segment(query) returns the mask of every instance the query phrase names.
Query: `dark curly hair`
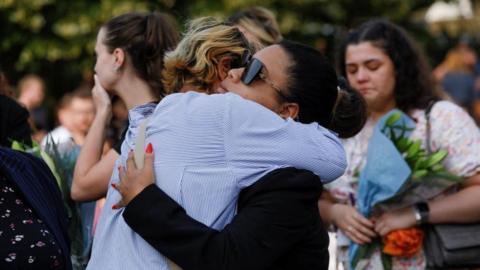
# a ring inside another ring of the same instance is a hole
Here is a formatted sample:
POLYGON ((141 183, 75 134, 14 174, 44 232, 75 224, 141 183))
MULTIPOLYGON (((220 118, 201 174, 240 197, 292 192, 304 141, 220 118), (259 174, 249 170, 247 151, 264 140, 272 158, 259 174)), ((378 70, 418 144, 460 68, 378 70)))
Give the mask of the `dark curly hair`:
POLYGON ((431 73, 431 69, 419 48, 402 28, 388 21, 381 19, 374 19, 366 22, 349 32, 346 38, 339 48, 337 60, 337 65, 339 72, 346 77, 346 67, 345 62, 347 45, 369 42, 374 46, 384 51, 392 61, 395 69, 395 82, 394 95, 397 108, 407 113, 413 109, 425 109, 431 101, 440 100, 443 96, 431 73))

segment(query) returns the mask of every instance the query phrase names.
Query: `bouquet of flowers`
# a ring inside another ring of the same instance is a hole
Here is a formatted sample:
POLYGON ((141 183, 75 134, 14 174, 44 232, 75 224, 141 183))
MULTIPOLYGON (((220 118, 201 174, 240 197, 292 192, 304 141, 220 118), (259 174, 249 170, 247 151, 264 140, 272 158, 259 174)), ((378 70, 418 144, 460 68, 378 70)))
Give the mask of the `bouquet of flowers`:
MULTIPOLYGON (((358 211, 366 216, 375 216, 388 210, 403 208, 436 196, 460 181, 461 178, 451 174, 446 170, 442 163, 449 153, 445 150, 439 150, 431 153, 422 148, 422 140, 413 140, 408 137, 415 126, 415 122, 399 110, 393 110, 379 120, 374 130, 367 153, 367 163, 360 175, 358 198, 358 211)), ((362 269, 367 263, 373 251, 380 247, 382 251, 382 262, 385 269, 391 269, 391 256, 409 257, 415 254, 421 249, 423 240, 423 231, 415 227, 402 230, 393 231, 382 239, 367 245, 360 245, 352 244, 349 253, 350 261, 352 269, 362 269)))

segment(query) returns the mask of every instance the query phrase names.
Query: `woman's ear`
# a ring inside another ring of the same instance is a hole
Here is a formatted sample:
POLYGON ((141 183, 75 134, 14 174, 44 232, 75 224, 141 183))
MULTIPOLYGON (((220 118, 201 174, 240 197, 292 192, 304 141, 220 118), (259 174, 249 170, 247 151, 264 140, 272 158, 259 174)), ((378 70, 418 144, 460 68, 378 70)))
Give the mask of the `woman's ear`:
POLYGON ((281 106, 280 110, 278 113, 281 117, 285 119, 290 118, 295 119, 298 117, 299 111, 299 105, 296 103, 283 103, 281 106))
POLYGON ((125 54, 124 50, 120 48, 116 48, 113 52, 113 54, 115 58, 114 67, 116 71, 120 69, 124 64, 125 60, 125 54))
POLYGON ((224 80, 228 75, 228 73, 231 68, 231 61, 232 61, 231 57, 223 57, 220 59, 217 69, 218 67, 218 75, 220 80, 224 80))

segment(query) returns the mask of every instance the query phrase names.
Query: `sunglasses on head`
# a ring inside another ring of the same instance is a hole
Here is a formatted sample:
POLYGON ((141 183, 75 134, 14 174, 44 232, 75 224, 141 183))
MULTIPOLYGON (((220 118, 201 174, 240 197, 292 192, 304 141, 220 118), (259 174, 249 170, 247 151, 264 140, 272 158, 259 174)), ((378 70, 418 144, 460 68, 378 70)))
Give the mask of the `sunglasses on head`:
POLYGON ((248 62, 245 67, 245 68, 241 77, 241 81, 246 85, 250 85, 255 79, 260 79, 262 80, 275 90, 282 98, 286 100, 290 100, 279 87, 278 87, 268 78, 266 76, 262 70, 263 70, 265 66, 264 65, 259 59, 250 57, 249 61, 248 62))

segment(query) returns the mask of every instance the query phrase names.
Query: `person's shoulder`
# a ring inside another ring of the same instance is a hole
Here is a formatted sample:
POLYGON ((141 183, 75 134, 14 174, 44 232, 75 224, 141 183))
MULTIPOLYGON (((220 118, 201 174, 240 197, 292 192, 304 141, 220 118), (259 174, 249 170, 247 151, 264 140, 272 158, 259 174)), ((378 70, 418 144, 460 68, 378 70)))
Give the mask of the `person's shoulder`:
POLYGON ((469 114, 464 110, 466 109, 463 108, 451 101, 446 100, 442 100, 437 102, 432 106, 431 113, 432 118, 438 117, 453 116, 451 117, 458 115, 465 115, 469 114))
POLYGON ((162 100, 157 107, 168 107, 172 106, 177 107, 181 107, 185 106, 189 108, 203 106, 215 107, 219 107, 223 106, 228 98, 225 94, 215 94, 209 95, 205 93, 202 93, 194 91, 187 91, 189 92, 171 94, 162 99, 162 100))
POLYGON ((242 197, 245 199, 256 194, 275 191, 282 191, 295 192, 299 190, 306 195, 312 194, 317 197, 323 189, 322 183, 319 177, 310 171, 298 169, 292 167, 288 167, 275 170, 269 173, 247 188, 242 191, 242 197))
POLYGON ((19 103, 14 99, 10 97, 0 94, 0 108, 6 109, 10 111, 21 112, 26 112, 28 113, 27 109, 25 108, 19 103))

